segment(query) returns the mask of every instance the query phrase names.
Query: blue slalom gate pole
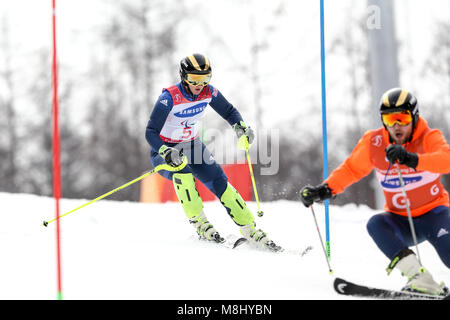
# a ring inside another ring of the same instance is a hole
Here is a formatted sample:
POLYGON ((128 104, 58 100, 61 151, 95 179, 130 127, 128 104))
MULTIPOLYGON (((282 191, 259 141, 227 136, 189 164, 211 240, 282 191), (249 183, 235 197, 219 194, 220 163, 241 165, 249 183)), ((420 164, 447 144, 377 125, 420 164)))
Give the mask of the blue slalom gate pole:
MULTIPOLYGON (((322 96, 322 128, 323 150, 323 179, 325 180, 328 176, 328 166, 327 143, 326 106, 326 92, 325 69, 325 56, 324 23, 324 0, 320 0, 320 32, 321 54, 321 74, 322 96)), ((329 200, 325 200, 324 204, 325 206, 325 213, 326 235, 326 253, 329 260, 330 258, 330 237, 329 214, 329 200)))

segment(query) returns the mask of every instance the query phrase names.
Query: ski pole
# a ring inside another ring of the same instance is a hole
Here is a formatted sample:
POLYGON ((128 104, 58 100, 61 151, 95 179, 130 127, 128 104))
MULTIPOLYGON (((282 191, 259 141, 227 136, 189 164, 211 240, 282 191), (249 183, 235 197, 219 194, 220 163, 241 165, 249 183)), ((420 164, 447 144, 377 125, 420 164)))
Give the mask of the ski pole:
POLYGON ((400 167, 398 165, 398 176, 400 181, 401 189, 401 190, 406 202, 406 207, 408 215, 408 219, 411 232, 413 238, 414 244, 416 248, 418 260, 420 265, 422 266, 421 260, 419 252, 417 238, 416 236, 414 224, 412 216, 410 209, 409 202, 406 192, 406 190, 403 178, 400 167))
POLYGON ((253 190, 254 192, 255 198, 258 208, 258 209, 257 213, 258 217, 262 217, 264 214, 260 207, 259 199, 255 181, 254 176, 252 165, 249 153, 249 149, 250 145, 246 136, 242 135, 238 140, 238 148, 242 150, 245 150, 251 178, 253 190))
POLYGON ((47 221, 43 221, 43 226, 47 227, 49 223, 53 222, 78 210, 85 207, 106 197, 133 184, 156 172, 163 170, 171 171, 172 172, 176 172, 182 170, 187 164, 187 159, 185 156, 181 165, 176 167, 173 167, 167 164, 162 164, 157 166, 150 171, 126 183, 121 186, 114 189, 88 202, 52 220, 47 221))
POLYGON ((310 206, 318 234, 323 251, 327 264, 328 264, 329 272, 330 275, 333 274, 333 271, 330 265, 329 259, 327 254, 325 248, 322 238, 321 234, 317 221, 314 209, 313 210, 313 205, 310 206))
POLYGON ((255 181, 254 176, 252 165, 250 158, 248 146, 247 146, 246 150, 245 148, 250 174, 251 178, 254 192, 255 198, 257 205, 258 209, 257 213, 258 217, 262 217, 264 214, 265 213, 261 210, 259 200, 258 194, 255 181))

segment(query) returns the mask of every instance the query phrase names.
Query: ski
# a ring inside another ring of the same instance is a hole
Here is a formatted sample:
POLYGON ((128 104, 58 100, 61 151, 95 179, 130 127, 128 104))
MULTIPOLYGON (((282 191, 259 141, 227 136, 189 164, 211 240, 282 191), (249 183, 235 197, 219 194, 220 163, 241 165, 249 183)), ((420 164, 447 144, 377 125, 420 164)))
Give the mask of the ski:
POLYGON ((269 246, 265 248, 261 248, 253 246, 247 239, 243 238, 244 239, 243 243, 247 243, 248 245, 247 247, 251 250, 256 250, 258 251, 284 255, 285 254, 303 257, 304 256, 312 250, 314 248, 311 246, 307 246, 305 249, 301 250, 290 249, 286 249, 280 246, 275 245, 269 246))
POLYGON ((226 237, 224 242, 223 243, 223 244, 231 249, 234 249, 243 244, 248 241, 247 240, 247 239, 243 237, 239 237, 231 234, 226 237))
POLYGON ((197 237, 197 239, 203 242, 217 244, 230 249, 235 249, 246 243, 249 244, 247 247, 252 250, 258 250, 264 252, 268 252, 278 254, 287 254, 294 255, 302 257, 309 253, 313 248, 312 246, 308 246, 302 250, 285 249, 278 246, 274 249, 270 248, 264 249, 258 248, 254 248, 249 242, 246 238, 237 236, 233 234, 229 234, 220 241, 216 241, 206 240, 205 238, 197 237))
POLYGON ((222 239, 221 237, 221 241, 208 240, 204 238, 198 236, 198 240, 209 243, 221 245, 222 246, 230 249, 234 249, 248 241, 243 237, 239 237, 235 235, 231 234, 222 239))
POLYGON ((233 247, 232 245, 232 249, 234 249, 240 245, 248 241, 246 238, 242 237, 240 238, 234 242, 233 247))
POLYGON ((313 248, 312 246, 308 246, 302 251, 298 251, 290 250, 286 252, 289 253, 299 255, 302 257, 311 251, 313 248))
POLYGON ((450 295, 444 296, 440 296, 421 293, 417 292, 403 291, 398 291, 394 290, 377 288, 356 284, 345 280, 341 278, 335 278, 334 283, 334 288, 337 293, 344 295, 377 299, 388 299, 411 300, 450 300, 450 295))
POLYGON ((312 250, 314 248, 311 246, 307 246, 306 248, 302 250, 290 249, 286 249, 282 248, 281 250, 277 251, 273 251, 269 249, 265 251, 274 252, 272 253, 286 254, 303 257, 304 256, 312 250))

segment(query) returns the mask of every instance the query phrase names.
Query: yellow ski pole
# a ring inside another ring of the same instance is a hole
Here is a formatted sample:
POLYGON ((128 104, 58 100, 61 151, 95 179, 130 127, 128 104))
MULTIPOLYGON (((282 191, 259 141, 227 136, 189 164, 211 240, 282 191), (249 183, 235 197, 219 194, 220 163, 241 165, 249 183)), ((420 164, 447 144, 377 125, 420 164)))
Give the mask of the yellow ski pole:
POLYGON ((259 199, 255 181, 254 176, 252 165, 249 153, 249 145, 247 137, 244 135, 239 138, 238 143, 238 148, 246 151, 246 155, 250 174, 254 193, 256 202, 258 207, 258 212, 257 210, 258 217, 262 217, 264 214, 260 207, 259 199))
MULTIPOLYGON (((85 207, 106 197, 137 182, 154 173, 163 170, 171 171, 174 172, 182 170, 187 164, 187 159, 188 158, 184 157, 183 162, 180 166, 174 167, 167 164, 162 164, 155 167, 155 168, 133 180, 126 183, 121 186, 114 189, 88 202, 64 214, 59 216, 59 219, 80 209, 85 207)), ((48 221, 43 221, 43 226, 47 227, 49 223, 53 222, 57 220, 56 218, 48 221)))
POLYGON ((251 162, 249 153, 248 148, 246 150, 247 160, 251 177, 254 193, 256 202, 257 202, 258 209, 257 213, 259 217, 262 217, 264 214, 265 213, 261 210, 259 200, 258 194, 255 181, 251 162))

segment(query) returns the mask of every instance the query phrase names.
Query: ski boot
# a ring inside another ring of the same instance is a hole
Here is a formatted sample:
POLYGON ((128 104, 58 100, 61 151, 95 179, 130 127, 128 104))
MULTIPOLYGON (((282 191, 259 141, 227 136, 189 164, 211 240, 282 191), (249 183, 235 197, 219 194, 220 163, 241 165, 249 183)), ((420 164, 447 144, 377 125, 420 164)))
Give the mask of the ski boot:
POLYGON ((196 230, 200 240, 201 239, 217 242, 222 244, 225 240, 207 219, 202 210, 201 213, 196 217, 189 219, 189 222, 193 225, 196 230))
POLYGON ((279 246, 278 246, 271 240, 267 237, 266 233, 259 229, 257 230, 255 226, 254 218, 242 197, 230 183, 228 183, 227 187, 220 199, 221 202, 224 206, 230 216, 237 225, 240 226, 240 232, 253 246, 259 248, 277 252, 283 249, 279 246))
POLYGON ((391 263, 388 268, 388 275, 394 267, 400 270, 402 274, 408 278, 408 282, 402 289, 402 291, 407 291, 423 293, 434 295, 440 295, 444 296, 448 294, 449 290, 442 282, 439 284, 435 281, 430 273, 422 266, 420 264, 413 251, 409 249, 404 249, 399 254, 391 263))
POLYGON ((248 225, 242 226, 240 229, 241 234, 256 248, 263 249, 275 252, 279 252, 283 251, 282 247, 277 245, 271 240, 268 238, 266 233, 260 229, 256 229, 256 227, 254 223, 248 225))
POLYGON ((213 226, 207 219, 203 211, 203 202, 196 188, 194 176, 190 173, 175 173, 172 178, 175 191, 189 221, 195 228, 199 238, 220 243, 225 241, 213 226))

